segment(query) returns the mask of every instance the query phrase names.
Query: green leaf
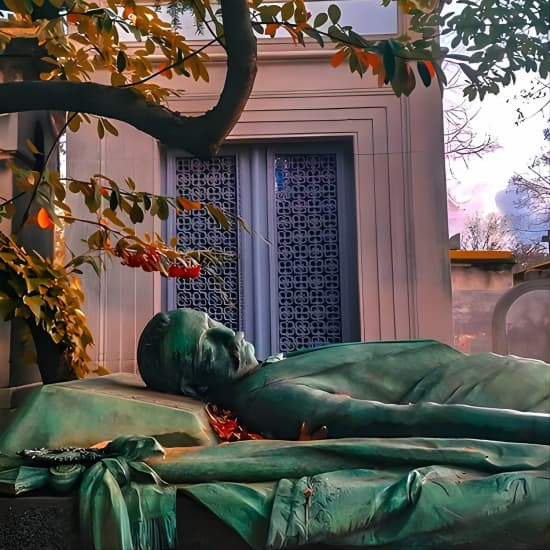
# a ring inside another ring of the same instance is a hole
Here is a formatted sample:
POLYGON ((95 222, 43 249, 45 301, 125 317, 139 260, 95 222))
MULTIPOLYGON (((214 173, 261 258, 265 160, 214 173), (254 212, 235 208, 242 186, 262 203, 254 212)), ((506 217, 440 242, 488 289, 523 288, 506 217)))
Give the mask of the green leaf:
POLYGON ((104 20, 103 24, 103 28, 106 33, 111 33, 113 25, 112 21, 111 19, 106 17, 104 20))
POLYGON ((320 33, 314 29, 306 27, 302 30, 306 35, 312 38, 322 47, 324 47, 324 42, 322 37, 320 33))
POLYGON ((152 202, 150 196, 144 193, 143 195, 142 193, 142 197, 145 210, 147 211, 151 208, 152 202))
POLYGON ((102 249, 105 243, 105 230, 99 229, 91 234, 88 238, 87 242, 89 249, 93 250, 98 249, 102 249))
POLYGON ((383 55, 383 62, 387 81, 391 81, 395 74, 396 63, 394 54, 393 49, 390 42, 388 41, 384 44, 383 55))
POLYGON ((157 215, 161 220, 165 220, 168 219, 169 215, 169 208, 167 200, 163 197, 157 197, 156 201, 158 208, 157 215))
POLYGON ((110 208, 114 213, 118 207, 119 201, 119 193, 116 189, 111 192, 109 200, 109 204, 110 208))
POLYGON ((17 305, 16 301, 9 299, 9 297, 0 293, 0 318, 4 320, 8 320, 13 313, 17 305))
POLYGON ((98 185, 94 185, 91 192, 85 195, 85 203, 91 213, 97 212, 97 211, 101 206, 101 194, 98 185))
POLYGON ((336 5, 335 4, 331 4, 328 8, 328 16, 333 24, 337 24, 341 17, 341 12, 340 8, 336 5))
POLYGON ((258 8, 259 13, 263 22, 269 21, 273 21, 280 12, 281 8, 276 5, 264 5, 258 8))
POLYGON ((123 196, 119 195, 119 205, 122 210, 127 214, 130 215, 131 209, 132 211, 132 206, 129 201, 124 198, 123 196))
POLYGON ((472 83, 478 83, 479 81, 478 75, 476 71, 471 67, 468 65, 464 63, 459 63, 459 65, 462 70, 468 78, 472 83))
POLYGON ((294 13, 294 5, 292 1, 289 1, 284 4, 281 9, 281 17, 286 21, 290 20, 293 17, 294 13))
POLYGON ((323 26, 327 21, 328 20, 328 16, 326 13, 322 12, 322 13, 317 14, 314 20, 313 26, 316 28, 323 26))
POLYGON ((264 34, 264 29, 262 24, 256 22, 252 22, 251 27, 252 25, 253 30, 258 34, 264 34))
POLYGON ((143 211, 135 201, 130 212, 130 218, 133 223, 139 223, 143 222, 144 218, 144 214, 143 211))

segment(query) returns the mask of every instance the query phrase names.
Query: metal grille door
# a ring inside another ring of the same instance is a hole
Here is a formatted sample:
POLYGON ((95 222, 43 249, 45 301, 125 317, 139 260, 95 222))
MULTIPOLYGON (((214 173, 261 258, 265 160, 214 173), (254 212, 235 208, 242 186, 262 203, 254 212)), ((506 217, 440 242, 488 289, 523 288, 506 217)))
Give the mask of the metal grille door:
POLYGON ((331 154, 275 155, 276 209, 276 223, 278 274, 279 344, 281 352, 342 341, 338 206, 336 154, 331 154))
POLYGON ((244 330, 249 340, 253 342, 260 358, 271 353, 358 339, 358 316, 355 212, 353 186, 353 159, 345 143, 294 144, 235 146, 227 147, 222 156, 202 161, 177 154, 169 158, 168 192, 215 204, 231 216, 240 216, 250 223, 255 233, 250 235, 233 223, 228 231, 201 213, 183 213, 173 219, 169 235, 175 230, 182 247, 215 249, 235 255, 222 266, 216 267, 216 275, 225 281, 222 289, 208 273, 195 280, 169 280, 167 308, 189 307, 205 311, 212 317, 236 330, 244 330))
MULTIPOLYGON (((214 220, 203 213, 185 212, 176 217, 176 228, 179 244, 182 248, 209 249, 220 251, 228 255, 222 265, 213 266, 213 273, 204 272, 197 280, 176 279, 176 308, 188 307, 207 312, 212 318, 238 331, 239 326, 239 273, 237 260, 239 249, 238 228, 233 224, 226 230, 220 227, 214 220), (215 280, 218 276, 223 282, 223 286, 215 280)), ((235 156, 221 156, 205 160, 177 156, 175 163, 176 194, 215 205, 231 216, 236 216, 238 205, 237 182, 237 161, 235 156)))

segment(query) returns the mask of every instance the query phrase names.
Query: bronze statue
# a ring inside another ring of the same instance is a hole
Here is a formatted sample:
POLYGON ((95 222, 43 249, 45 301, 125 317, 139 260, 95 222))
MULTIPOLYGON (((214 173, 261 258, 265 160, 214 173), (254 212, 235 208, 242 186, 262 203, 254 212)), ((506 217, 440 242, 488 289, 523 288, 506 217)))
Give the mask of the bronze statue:
POLYGON ((237 333, 212 319, 203 312, 190 309, 179 309, 155 315, 142 332, 138 345, 138 363, 142 377, 148 386, 159 391, 196 397, 204 394, 207 388, 217 384, 223 384, 239 379, 258 368, 259 364, 254 355, 254 347, 245 340, 242 332, 237 333))
POLYGON ((543 550, 549 546, 550 365, 541 361, 484 353, 469 356, 433 340, 339 344, 271 356, 261 363, 256 360, 253 347, 243 337, 200 312, 184 309, 156 315, 143 330, 138 347, 139 369, 147 385, 155 390, 195 397, 176 400, 177 405, 167 406, 157 392, 147 392, 134 377, 122 374, 43 387, 30 397, 0 438, 0 486, 14 493, 47 487, 64 490, 79 483, 82 541, 93 539, 95 550, 175 547, 175 488, 200 502, 232 528, 255 550, 293 548, 317 543, 334 548, 382 548, 543 550), (71 464, 53 467, 1 452, 23 449, 23 441, 50 447, 94 444, 108 430, 115 439, 106 449, 108 455, 88 467, 71 464), (246 429, 270 438, 217 445, 210 437, 210 426, 187 412, 196 409, 206 416, 198 398, 232 410, 246 429), (328 440, 296 441, 304 421, 313 432, 326 426, 328 440), (185 434, 185 438, 163 450, 153 436, 185 434), (109 386, 115 391, 102 397, 102 387, 109 386), (122 392, 127 376, 134 381, 122 392))
POLYGON ((430 340, 337 344, 272 356, 260 363, 255 359, 253 346, 245 341, 242 333, 237 333, 212 320, 204 313, 189 309, 180 309, 156 315, 143 330, 138 347, 138 364, 141 375, 148 386, 156 390, 201 398, 232 410, 247 428, 276 439, 296 439, 303 421, 314 431, 326 425, 329 438, 354 437, 452 436, 543 443, 548 443, 547 419, 536 415, 527 419, 524 413, 548 412, 550 408, 550 366, 543 362, 486 353, 468 356, 446 345, 430 340))

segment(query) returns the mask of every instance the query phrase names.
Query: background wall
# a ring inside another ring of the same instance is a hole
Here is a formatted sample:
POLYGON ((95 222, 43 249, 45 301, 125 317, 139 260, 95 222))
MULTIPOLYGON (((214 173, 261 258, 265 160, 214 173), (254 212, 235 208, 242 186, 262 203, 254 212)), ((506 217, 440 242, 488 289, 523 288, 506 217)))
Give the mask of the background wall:
MULTIPOLYGON (((274 140, 349 137, 353 142, 358 239, 359 291, 361 311, 361 334, 363 339, 394 339, 432 337, 447 341, 451 339, 450 284, 447 253, 446 210, 440 94, 435 85, 427 89, 420 87, 408 98, 396 98, 389 89, 379 88, 371 77, 359 78, 344 67, 332 69, 329 64, 330 50, 298 49, 291 43, 280 40, 271 44, 260 43, 260 65, 255 87, 244 114, 227 142, 249 142, 255 140, 274 140)), ((114 265, 100 278, 87 274, 85 278, 87 297, 86 311, 97 343, 96 356, 111 370, 133 370, 136 339, 147 320, 162 307, 160 277, 114 265)), ((119 181, 129 174, 142 189, 160 193, 163 188, 164 156, 154 140, 123 124, 115 122, 121 136, 99 141, 91 127, 67 136, 67 173, 77 178, 101 172, 119 181)), ((226 72, 222 54, 214 52, 210 66, 210 84, 199 83, 181 97, 171 100, 171 108, 190 114, 200 113, 215 104, 226 72)), ((76 226, 67 233, 68 242, 76 243, 81 236, 76 226)), ((190 82, 184 79, 180 85, 187 88, 190 82)))

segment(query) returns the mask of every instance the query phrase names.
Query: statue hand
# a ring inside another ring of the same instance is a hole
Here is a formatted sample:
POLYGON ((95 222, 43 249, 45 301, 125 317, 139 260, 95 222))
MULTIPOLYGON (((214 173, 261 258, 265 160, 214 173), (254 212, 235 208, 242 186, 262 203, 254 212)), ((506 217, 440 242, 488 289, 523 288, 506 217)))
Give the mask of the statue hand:
POLYGON ((309 427, 306 421, 302 421, 299 432, 298 441, 323 440, 327 438, 328 430, 326 425, 322 426, 313 432, 311 432, 309 427))

